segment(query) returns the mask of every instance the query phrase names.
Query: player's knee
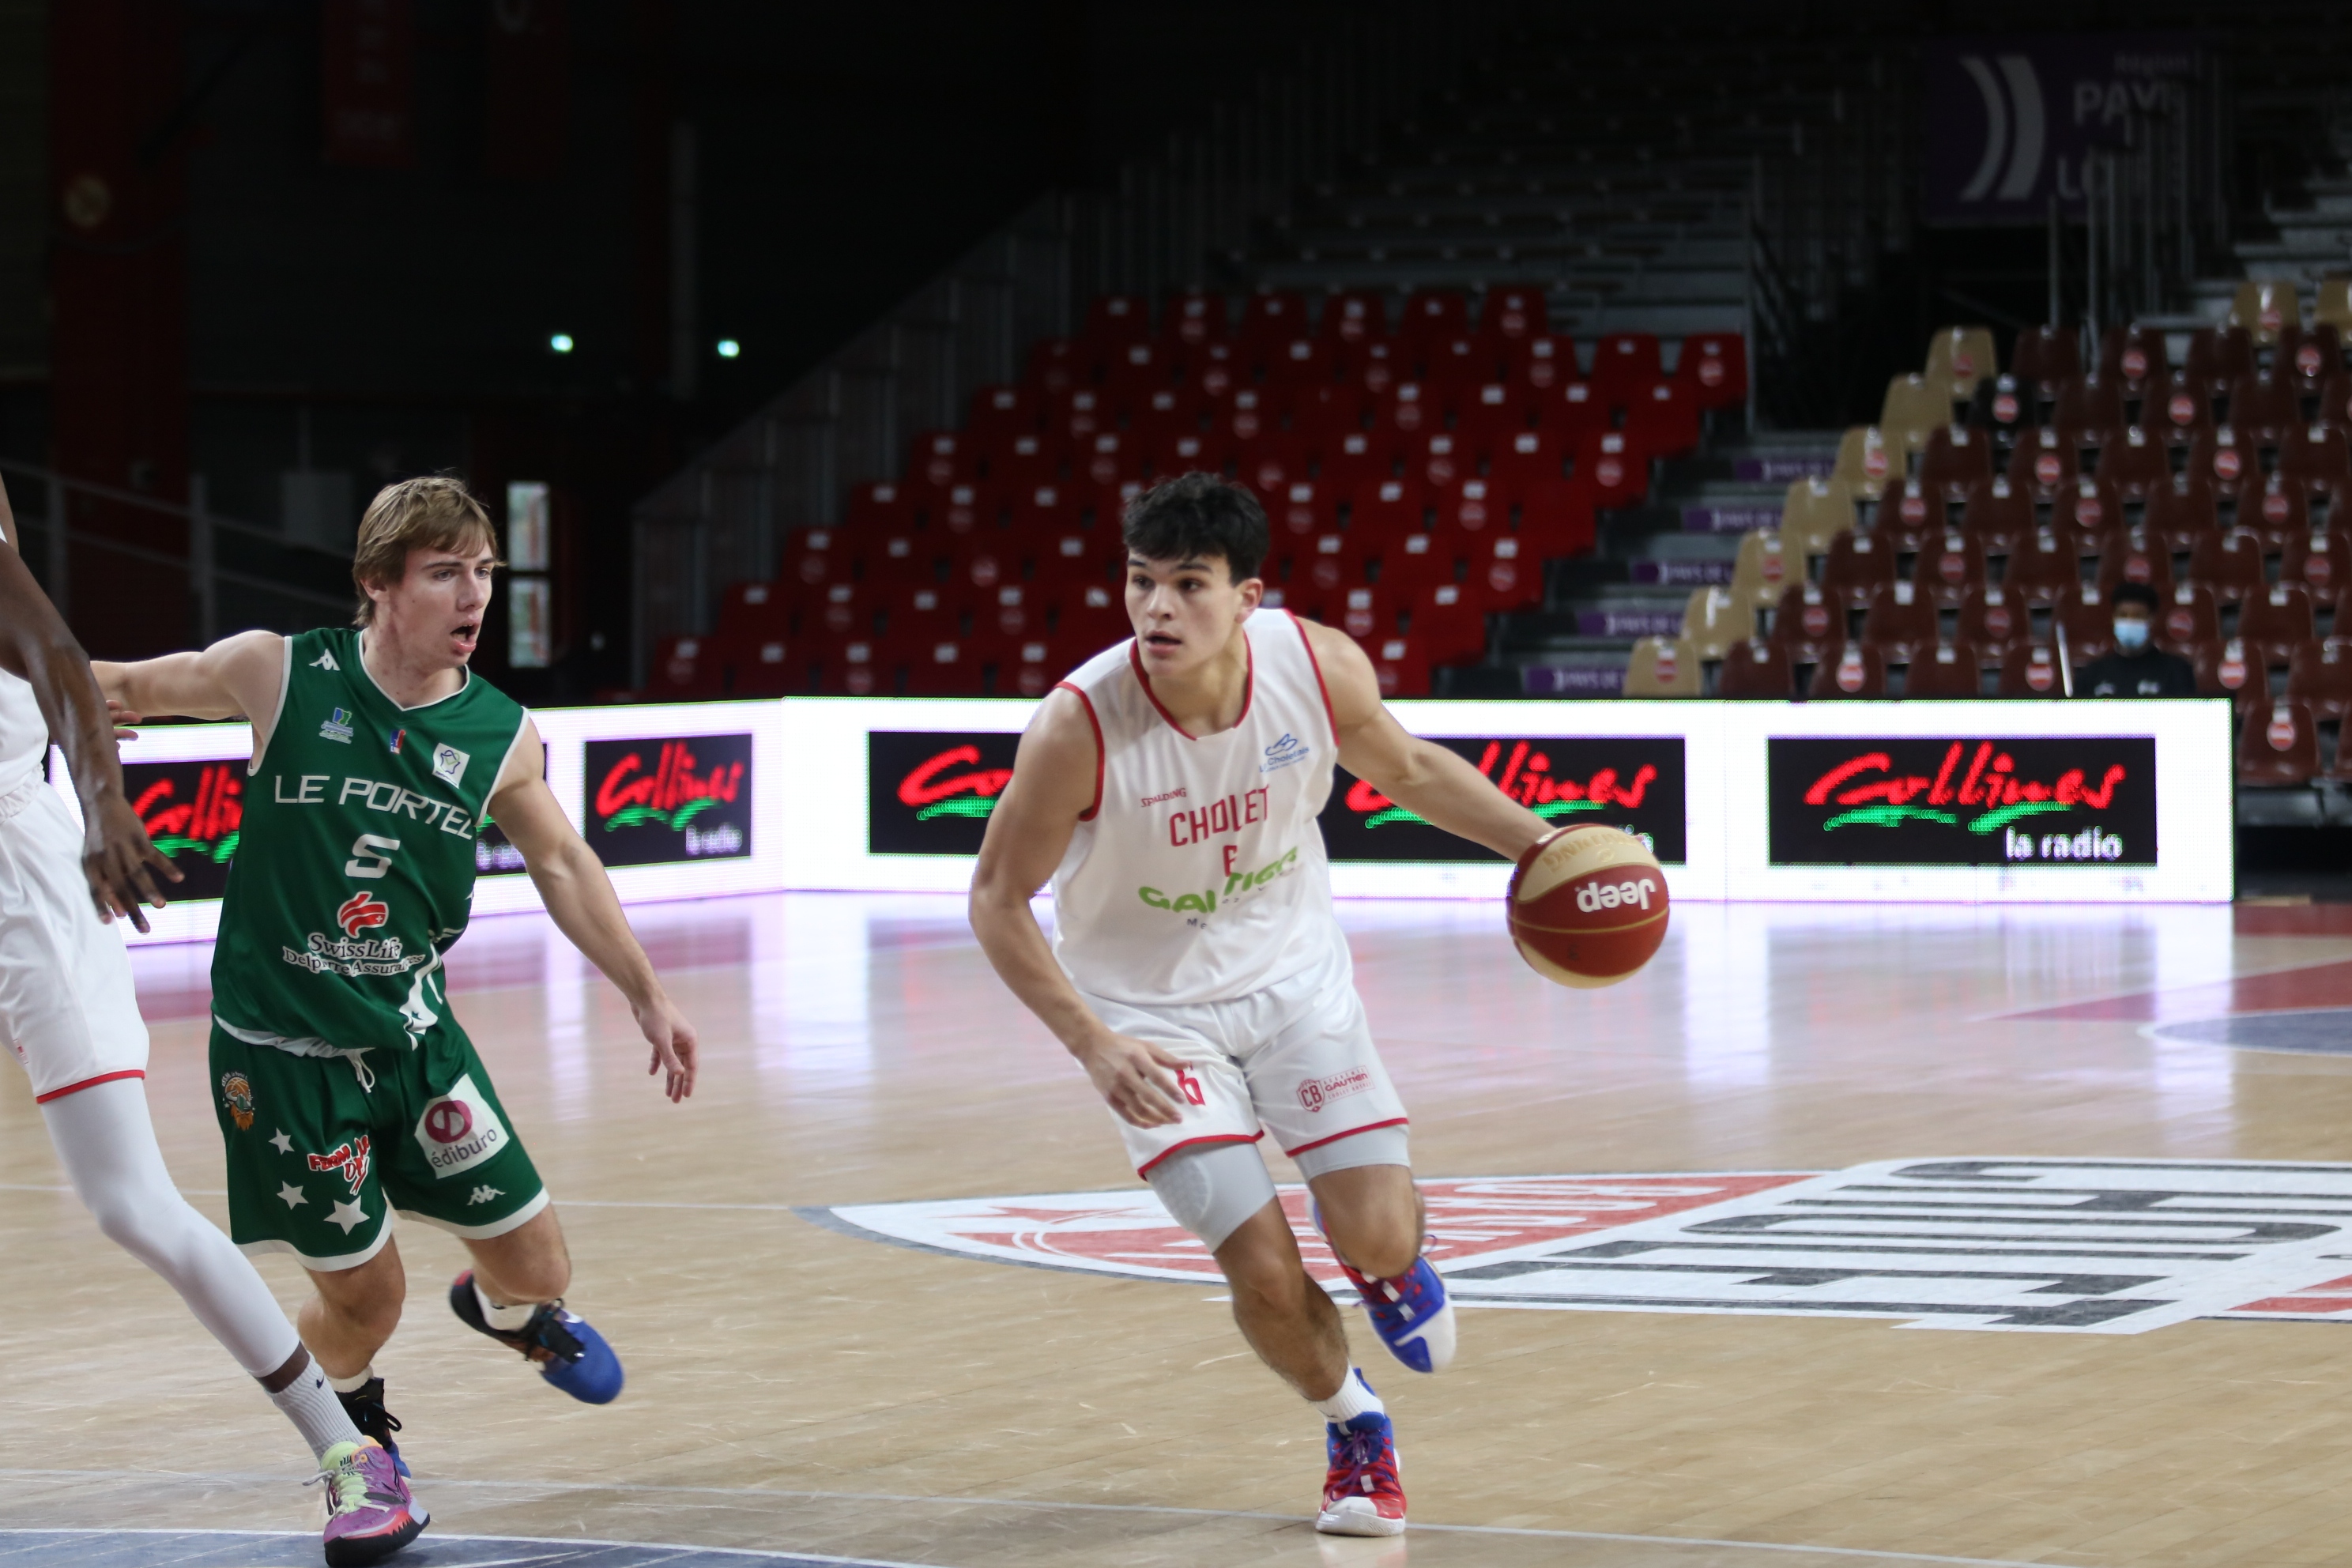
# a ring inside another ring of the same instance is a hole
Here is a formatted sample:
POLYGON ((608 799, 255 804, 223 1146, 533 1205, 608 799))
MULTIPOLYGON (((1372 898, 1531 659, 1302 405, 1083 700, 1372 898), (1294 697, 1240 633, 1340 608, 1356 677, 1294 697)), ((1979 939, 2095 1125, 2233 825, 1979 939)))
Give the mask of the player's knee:
POLYGON ((402 1320, 404 1302, 401 1291, 340 1294, 320 1297, 330 1313, 350 1332, 381 1342, 389 1339, 402 1320))
POLYGON ((128 1194, 110 1194, 90 1202, 90 1212, 100 1229, 109 1239, 151 1267, 164 1270, 172 1260, 174 1242, 183 1228, 160 1203, 128 1194))
POLYGON ((1344 1247, 1349 1262, 1361 1272, 1374 1279, 1391 1279, 1412 1270, 1419 1255, 1419 1227, 1412 1215, 1383 1215, 1353 1227, 1344 1247))
POLYGON ((571 1281, 571 1269, 568 1258, 560 1255, 550 1258, 537 1258, 498 1271, 496 1282, 501 1293, 524 1300, 537 1302, 552 1300, 565 1295, 571 1281))

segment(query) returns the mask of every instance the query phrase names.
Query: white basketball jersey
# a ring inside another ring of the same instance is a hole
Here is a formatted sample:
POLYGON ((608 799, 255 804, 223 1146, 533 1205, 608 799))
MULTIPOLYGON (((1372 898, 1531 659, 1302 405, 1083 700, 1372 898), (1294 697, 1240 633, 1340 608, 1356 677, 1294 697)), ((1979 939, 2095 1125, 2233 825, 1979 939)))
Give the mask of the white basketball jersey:
POLYGON ((1132 1005, 1180 1005, 1238 998, 1347 953, 1331 904, 1328 862, 1318 817, 1330 792, 1337 746, 1332 713, 1304 627, 1287 612, 1264 610, 1244 623, 1250 674, 1243 713, 1234 729, 1196 738, 1179 730, 1152 695, 1131 639, 1097 655, 1060 684, 1085 700, 1101 742, 1097 794, 1054 877, 1056 959, 1081 992, 1132 1005))
POLYGON ((7 795, 42 772, 49 742, 49 732, 30 684, 16 676, 0 670, 0 795, 7 795))

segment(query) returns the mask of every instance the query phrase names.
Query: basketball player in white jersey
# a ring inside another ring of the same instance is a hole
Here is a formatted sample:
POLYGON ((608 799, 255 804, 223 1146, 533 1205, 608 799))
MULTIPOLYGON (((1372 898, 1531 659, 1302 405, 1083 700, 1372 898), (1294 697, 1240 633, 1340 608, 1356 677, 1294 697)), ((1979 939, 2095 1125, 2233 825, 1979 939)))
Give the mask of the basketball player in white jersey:
POLYGON ((1280 611, 1259 611, 1268 524, 1247 490, 1194 473, 1150 489, 1127 510, 1127 605, 1137 637, 1093 658, 1047 696, 1021 742, 1013 776, 990 819, 971 897, 972 927, 1002 978, 1077 1058, 1118 1117, 1129 1157, 1174 1217, 1212 1250, 1232 1288, 1234 1317, 1248 1344, 1325 1417, 1328 1469, 1317 1528, 1336 1534, 1397 1535, 1406 1523, 1392 1435, 1383 1405, 1349 1357, 1338 1310, 1307 1274, 1256 1142, 1269 1133, 1307 1175, 1318 1223, 1392 1354, 1423 1373, 1442 1370, 1454 1354, 1454 1315, 1438 1276, 1422 1258, 1422 1210, 1408 1164, 1406 1115, 1375 1050, 1331 900, 1319 816, 1338 763, 1430 822, 1512 859, 1552 829, 1451 752, 1409 736, 1382 705, 1370 661, 1349 637, 1280 611), (1031 915, 1029 898, 1050 877, 1056 906, 1051 946, 1031 915))
MULTIPOLYGON (((163 905, 153 873, 179 880, 126 801, 112 724, 87 657, 18 556, 13 514, 0 494, 0 1035, 26 1070, 61 1163, 102 1231, 165 1279, 310 1442, 326 1488, 325 1561, 331 1565, 377 1563, 414 1540, 427 1521, 385 1451, 359 1432, 250 1261, 180 1195, 168 1175, 151 1124, 143 1087, 149 1046, 123 942, 110 922, 120 915, 146 931, 142 904, 163 905), (42 773, 51 736, 61 746, 84 818, 79 830, 42 773)), ((136 1512, 134 1523, 163 1527, 169 1518, 136 1512)))

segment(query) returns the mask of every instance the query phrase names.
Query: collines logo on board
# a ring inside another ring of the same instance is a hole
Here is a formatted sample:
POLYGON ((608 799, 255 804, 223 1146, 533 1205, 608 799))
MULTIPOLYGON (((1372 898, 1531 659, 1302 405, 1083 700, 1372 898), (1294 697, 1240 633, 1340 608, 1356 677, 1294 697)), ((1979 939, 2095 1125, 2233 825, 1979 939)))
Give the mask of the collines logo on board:
MULTIPOLYGON (((1657 773, 1655 767, 1643 763, 1629 781, 1622 780, 1618 769, 1601 768, 1582 781, 1552 775, 1552 759, 1528 740, 1512 741, 1507 758, 1501 740, 1489 740, 1475 765, 1480 773, 1495 783, 1502 794, 1547 819, 1616 807, 1638 808, 1657 773)), ((1370 830, 1400 822, 1423 822, 1424 818, 1387 798, 1367 781, 1359 779, 1348 789, 1346 807, 1363 818, 1363 826, 1370 830)))
POLYGON ((915 812, 918 822, 946 816, 987 819, 1012 776, 1012 769, 982 767, 979 747, 967 743, 955 746, 929 757, 903 775, 897 787, 897 799, 915 812))
POLYGON ((158 778, 135 797, 132 807, 157 849, 171 858, 186 853, 223 865, 236 853, 241 831, 243 785, 232 763, 205 764, 198 774, 194 799, 177 799, 177 783, 169 775, 158 778))
POLYGON ((642 752, 631 751, 611 764, 593 796, 593 810, 606 832, 653 823, 681 830, 705 811, 737 799, 746 771, 742 761, 715 764, 707 775, 696 773, 697 760, 688 742, 665 741, 653 771, 646 772, 642 752))
POLYGON ((2047 783, 2021 776, 2011 755, 1990 742, 1978 742, 1971 753, 1964 742, 1950 742, 1934 777, 1897 773, 1892 757, 1884 751, 1865 751, 1820 774, 1804 795, 1806 805, 1848 806, 1822 824, 1824 832, 1856 826, 1887 826, 1913 819, 1962 826, 1970 833, 1990 834, 2024 817, 2084 807, 2108 809, 2129 770, 2120 763, 2108 764, 2095 785, 2081 768, 2065 769, 2047 783))

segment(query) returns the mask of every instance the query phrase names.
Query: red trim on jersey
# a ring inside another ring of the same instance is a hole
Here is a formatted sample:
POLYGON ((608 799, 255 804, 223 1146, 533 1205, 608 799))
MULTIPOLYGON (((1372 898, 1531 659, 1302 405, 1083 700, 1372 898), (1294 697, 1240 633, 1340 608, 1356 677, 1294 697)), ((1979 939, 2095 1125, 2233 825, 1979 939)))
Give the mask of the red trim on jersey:
POLYGON ((90 1078, 37 1096, 36 1104, 44 1104, 68 1095, 108 1082, 127 1079, 143 1079, 147 1076, 144 1068, 139 1069, 124 1069, 90 1078))
POLYGON ((1189 1148, 1204 1145, 1230 1143, 1255 1143, 1265 1135, 1262 1130, 1257 1133, 1247 1135, 1230 1134, 1224 1135, 1208 1135, 1185 1141, 1169 1148, 1138 1169, 1138 1177, 1148 1177, 1149 1173, 1174 1154, 1189 1148))
POLYGON ((1380 1129, 1409 1124, 1409 1117, 1401 1117, 1354 1128, 1284 1151, 1286 1155, 1292 1156, 1321 1147, 1356 1134, 1380 1129))
POLYGON ((1318 685, 1331 729, 1335 746, 1339 742, 1335 712, 1329 695, 1328 687, 1317 656, 1305 628, 1305 624, 1295 613, 1286 610, 1298 632, 1315 673, 1318 685))
MULTIPOLYGON (((1140 662, 1139 637, 1129 643, 1130 666, 1148 699, 1155 710, 1175 732, 1191 742, 1200 739, 1183 729, 1159 700, 1140 662)), ((1244 631, 1245 659, 1244 703, 1233 727, 1237 728, 1245 720, 1254 701, 1255 668, 1254 647, 1244 631)))
POLYGON ((1087 695, 1076 686, 1066 681, 1057 683, 1056 689, 1070 691, 1081 701, 1094 735, 1097 752, 1096 777, 1093 802, 1087 809, 1080 815, 1080 821, 1091 821, 1097 816, 1102 802, 1106 763, 1106 752, 1100 724, 1087 695))

